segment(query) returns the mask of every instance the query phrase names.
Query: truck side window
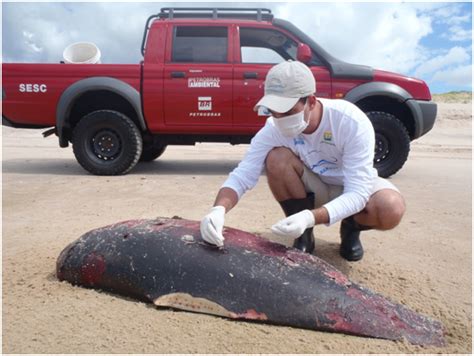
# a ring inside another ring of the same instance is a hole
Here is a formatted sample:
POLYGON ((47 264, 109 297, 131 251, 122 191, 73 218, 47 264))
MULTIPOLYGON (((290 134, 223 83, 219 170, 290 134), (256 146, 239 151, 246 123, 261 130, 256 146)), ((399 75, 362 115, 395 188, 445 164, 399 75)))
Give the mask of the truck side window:
POLYGON ((290 59, 296 60, 297 48, 298 43, 277 30, 250 28, 240 27, 240 40, 242 63, 262 63, 275 64, 290 59))
POLYGON ((173 46, 172 51, 172 62, 210 63, 223 63, 227 62, 228 41, 227 27, 213 27, 191 26, 177 26, 174 30, 173 46))
MULTIPOLYGON (((283 33, 276 30, 256 28, 250 28, 240 27, 240 42, 242 63, 257 63, 276 64, 291 59, 296 61, 298 43, 283 33)), ((321 65, 321 63, 313 53, 312 59, 308 65, 321 65)))

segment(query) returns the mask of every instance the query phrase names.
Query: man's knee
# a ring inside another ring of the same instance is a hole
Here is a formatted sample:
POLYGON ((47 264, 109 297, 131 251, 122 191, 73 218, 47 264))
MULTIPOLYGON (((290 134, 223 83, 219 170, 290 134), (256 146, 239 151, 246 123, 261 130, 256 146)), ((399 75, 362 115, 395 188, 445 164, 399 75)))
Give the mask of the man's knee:
POLYGON ((288 148, 282 147, 276 147, 271 150, 268 154, 265 161, 265 165, 267 174, 277 173, 277 174, 287 169, 288 169, 290 163, 295 157, 293 153, 288 148))
POLYGON ((397 226, 400 222, 404 214, 406 209, 404 200, 400 193, 393 190, 385 190, 377 203, 377 211, 379 219, 379 229, 384 230, 388 230, 392 229, 397 226))

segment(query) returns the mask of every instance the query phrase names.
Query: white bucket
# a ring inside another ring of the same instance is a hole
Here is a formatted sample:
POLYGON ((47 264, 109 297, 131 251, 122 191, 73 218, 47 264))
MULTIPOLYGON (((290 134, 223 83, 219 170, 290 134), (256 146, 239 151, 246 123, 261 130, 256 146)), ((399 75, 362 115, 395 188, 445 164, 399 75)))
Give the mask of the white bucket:
POLYGON ((98 47, 94 43, 88 42, 79 42, 70 45, 63 51, 63 56, 65 63, 76 64, 99 64, 100 62, 101 53, 98 47))

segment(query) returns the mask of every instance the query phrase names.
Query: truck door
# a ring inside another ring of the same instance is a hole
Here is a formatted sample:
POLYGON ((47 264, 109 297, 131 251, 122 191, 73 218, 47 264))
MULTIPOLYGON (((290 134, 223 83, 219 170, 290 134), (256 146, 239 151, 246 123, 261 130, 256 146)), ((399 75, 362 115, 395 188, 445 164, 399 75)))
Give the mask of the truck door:
MULTIPOLYGON (((276 64, 289 59, 296 60, 297 55, 298 41, 290 35, 282 31, 266 27, 254 27, 234 26, 234 46, 240 50, 235 51, 234 78, 234 126, 252 127, 254 132, 264 125, 267 115, 261 112, 256 114, 253 110, 254 106, 264 94, 264 80, 269 69, 276 64)), ((329 98, 331 94, 331 79, 329 70, 319 61, 314 54, 308 65, 315 76, 317 85, 316 97, 329 98)))
POLYGON ((232 60, 232 52, 230 44, 228 27, 224 25, 198 25, 175 25, 170 28, 164 73, 164 110, 166 127, 177 126, 181 127, 186 126, 189 133, 198 133, 203 126, 230 126, 232 122, 232 73, 233 69, 232 60))

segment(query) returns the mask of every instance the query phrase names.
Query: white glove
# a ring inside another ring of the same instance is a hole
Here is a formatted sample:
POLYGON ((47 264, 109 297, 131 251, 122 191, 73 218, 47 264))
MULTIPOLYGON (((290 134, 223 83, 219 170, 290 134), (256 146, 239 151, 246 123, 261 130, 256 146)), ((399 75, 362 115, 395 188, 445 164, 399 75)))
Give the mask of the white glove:
POLYGON ((225 208, 222 206, 214 206, 210 211, 203 219, 200 225, 200 229, 202 237, 205 241, 211 244, 216 245, 220 247, 223 246, 225 238, 223 236, 223 232, 225 212, 225 208))
POLYGON ((304 210, 279 221, 271 227, 272 232, 277 235, 283 237, 291 237, 295 239, 302 235, 305 230, 314 226, 315 224, 315 219, 313 213, 309 210, 304 210))

